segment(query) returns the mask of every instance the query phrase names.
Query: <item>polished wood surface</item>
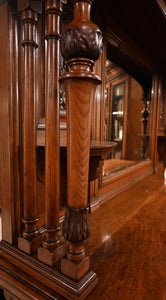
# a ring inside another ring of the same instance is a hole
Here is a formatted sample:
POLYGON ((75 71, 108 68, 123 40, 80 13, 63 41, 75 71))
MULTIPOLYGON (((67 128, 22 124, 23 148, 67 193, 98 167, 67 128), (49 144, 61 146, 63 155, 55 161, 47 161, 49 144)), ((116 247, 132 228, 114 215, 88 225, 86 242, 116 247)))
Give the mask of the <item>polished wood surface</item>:
MULTIPOLYGON (((52 221, 54 213, 46 216, 41 195, 45 193, 44 187, 37 176, 36 167, 40 154, 36 152, 36 138, 38 122, 44 121, 45 105, 45 88, 49 71, 55 65, 48 66, 47 56, 48 44, 44 41, 45 25, 55 25, 55 15, 59 11, 51 8, 51 4, 60 4, 58 0, 41 1, 37 0, 0 0, 1 31, 0 36, 0 142, 0 198, 2 198, 2 240, 0 244, 0 284, 7 299, 61 299, 65 297, 69 299, 83 299, 87 296, 91 297, 124 298, 124 294, 130 299, 141 296, 146 299, 151 297, 165 298, 164 281, 165 276, 163 251, 165 234, 163 227, 165 208, 165 187, 162 183, 162 178, 155 175, 145 180, 148 174, 160 166, 157 151, 158 136, 161 130, 160 115, 162 118, 162 109, 165 104, 165 86, 160 83, 165 81, 166 58, 165 53, 165 38, 166 21, 155 1, 149 0, 145 1, 141 0, 134 3, 130 0, 122 1, 95 0, 92 14, 94 22, 98 22, 103 28, 108 57, 117 62, 145 88, 152 91, 152 117, 150 147, 151 159, 121 171, 114 176, 109 176, 102 181, 102 186, 95 195, 97 203, 104 204, 90 216, 92 223, 91 230, 92 234, 87 243, 85 243, 90 231, 87 208, 87 196, 90 143, 90 123, 93 127, 91 132, 95 140, 103 139, 103 124, 105 85, 105 71, 102 57, 106 57, 106 52, 101 53, 100 60, 93 69, 94 61, 100 56, 101 31, 89 20, 91 0, 77 1, 68 0, 69 16, 63 15, 64 24, 72 15, 74 2, 75 9, 73 22, 63 31, 62 50, 66 63, 61 80, 66 83, 68 114, 68 165, 69 199, 65 218, 61 218, 63 235, 61 238, 65 246, 67 257, 54 266, 49 266, 37 259, 37 250, 41 241, 35 236, 43 232, 43 220, 52 221), (102 86, 94 93, 97 83, 95 74, 102 76, 102 86), (45 3, 48 3, 51 22, 47 23, 47 17, 43 8, 45 3), (90 295, 98 281, 96 270, 99 274, 100 280, 99 288, 90 295), (90 114, 90 105, 94 111, 90 114), (76 140, 70 142, 70 136, 76 140), (92 258, 91 267, 89 267, 90 258, 92 258), (94 120, 90 121, 91 114, 94 120), (22 217, 26 227, 21 221, 22 217), (143 213, 147 205, 147 211, 143 213)), ((49 201, 48 206, 56 207, 57 202, 49 201)), ((50 64, 57 57, 50 54, 50 64)), ((50 48, 56 44, 55 40, 50 42, 50 48)), ((58 73, 52 86, 56 87, 58 73)), ((55 94, 49 94, 49 99, 54 99, 55 94)), ((99 155, 101 149, 97 148, 99 155)))
POLYGON ((109 159, 104 161, 104 168, 103 172, 105 176, 111 175, 110 174, 129 167, 130 166, 136 163, 136 161, 125 160, 119 159, 109 159))
POLYGON ((19 128, 20 122, 20 114, 19 110, 20 102, 18 91, 19 90, 18 83, 19 68, 18 65, 18 37, 17 16, 13 15, 7 2, 0 3, 0 18, 3 19, 1 26, 0 39, 0 82, 1 86, 0 91, 0 165, 0 201, 1 209, 3 206, 2 215, 2 229, 3 239, 12 244, 16 239, 16 235, 20 234, 20 221, 16 221, 20 219, 20 132, 19 128))
POLYGON ((95 290, 87 299, 124 299, 124 294, 126 300, 137 299, 165 299, 166 295, 166 270, 165 255, 166 251, 165 238, 166 189, 164 182, 163 171, 159 174, 152 175, 143 181, 135 185, 127 191, 122 193, 119 197, 116 197, 106 205, 103 205, 99 211, 94 212, 91 216, 92 234, 93 238, 87 242, 88 250, 91 255, 91 263, 93 268, 99 275, 100 280, 99 284, 95 290), (100 225, 96 226, 96 218, 100 225), (94 230, 98 234, 94 235, 94 230))
MULTIPOLYGON (((85 252, 85 244, 86 240, 89 235, 89 223, 87 209, 88 187, 89 165, 90 139, 90 131, 92 102, 95 94, 96 88, 100 83, 100 78, 94 74, 93 69, 94 63, 99 57, 102 45, 102 39, 101 32, 97 26, 90 21, 91 1, 76 1, 74 3, 74 17, 72 21, 63 28, 62 35, 62 54, 66 60, 67 69, 65 73, 60 77, 60 81, 63 85, 66 97, 67 117, 67 205, 62 230, 63 236, 69 243, 69 245, 66 258, 62 258, 61 263, 61 272, 70 278, 77 282, 90 271, 90 262, 88 257, 85 252)), ((91 280, 90 287, 93 288, 97 283, 97 277, 94 272, 95 282, 91 280)))
MULTIPOLYGON (((82 78, 80 78, 80 83, 77 78, 76 83, 72 78, 67 80, 67 85, 68 83, 66 94, 68 97, 72 99, 69 108, 67 105, 67 116, 69 117, 67 127, 67 154, 68 186, 70 187, 68 191, 68 204, 74 207, 84 207, 85 203, 85 199, 87 199, 88 181, 89 160, 90 142, 90 114, 94 90, 93 87, 95 84, 95 78, 97 85, 99 83, 98 78, 93 77, 91 81, 87 73, 87 79, 85 74, 85 84, 82 78), (74 103, 74 100, 77 99, 80 94, 81 87, 84 83, 84 90, 86 87, 86 93, 83 97, 82 104, 74 103), (76 178, 79 180, 77 190, 76 192, 76 186, 75 186, 76 178), (76 84, 78 81, 78 87, 76 91, 76 84), (80 166, 82 166, 82 171, 80 167, 80 166)), ((63 83, 64 87, 66 84, 64 81, 63 83)), ((77 72, 78 72, 82 69, 78 69, 77 72)), ((87 70, 89 67, 87 64, 87 70)), ((74 76, 74 71, 72 75, 74 76)))
MULTIPOLYGON (((166 287, 165 242, 165 220, 166 206, 165 202, 166 196, 166 189, 164 182, 163 169, 158 172, 148 177, 141 182, 135 184, 129 189, 113 199, 90 215, 91 227, 92 234, 87 243, 87 252, 91 259, 91 265, 95 271, 97 271, 100 279, 99 283, 95 290, 86 299, 101 299, 105 300, 110 299, 123 299, 125 294, 125 300, 137 299, 165 299, 166 293, 166 287)), ((22 271, 20 262, 18 265, 17 260, 11 259, 1 251, 0 262, 1 271, 0 274, 0 286, 6 288, 10 286, 9 291, 21 298, 26 295, 27 299, 57 299, 61 300, 65 298, 57 293, 53 287, 48 288, 48 276, 42 284, 33 278, 33 288, 30 290, 26 282, 31 282, 34 270, 31 275, 26 272, 27 264, 22 271), (19 286, 17 283, 18 274, 21 275, 19 286), (5 267, 9 268, 12 272, 6 273, 5 267)), ((58 266, 53 270, 58 269, 58 266)))
MULTIPOLYGON (((116 147, 116 143, 111 142, 107 141, 102 141, 90 140, 90 156, 95 156, 99 154, 106 155, 116 147)), ((37 133, 37 147, 45 147, 45 124, 44 127, 42 129, 38 128, 37 133)), ((67 148, 67 138, 66 134, 63 134, 61 130, 60 133, 60 146, 61 150, 66 150, 67 148)))
POLYGON ((23 48, 22 71, 23 82, 22 85, 22 95, 23 99, 22 112, 22 125, 23 147, 23 153, 22 157, 23 161, 23 172, 22 170, 23 178, 22 180, 23 184, 23 195, 22 222, 24 227, 22 231, 22 236, 18 240, 19 248, 28 253, 35 251, 40 243, 38 239, 40 235, 37 223, 39 219, 37 208, 37 184, 36 161, 36 127, 37 123, 36 114, 36 105, 37 97, 36 99, 35 78, 35 64, 37 43, 36 39, 36 35, 38 16, 37 12, 30 10, 26 10, 27 5, 23 6, 23 10, 21 15, 22 29, 22 38, 21 43, 23 48), (32 240, 35 238, 35 241, 32 240))
MULTIPOLYGON (((101 180, 101 186, 102 184, 103 160, 116 147, 116 143, 108 142, 104 142, 90 141, 89 174, 89 179, 88 190, 90 187, 90 182, 98 178, 101 180)), ((40 142, 38 142, 38 145, 43 145, 37 147, 37 166, 38 188, 38 196, 40 200, 39 204, 40 214, 40 223, 42 227, 44 220, 44 209, 43 211, 44 200, 45 170, 44 155, 45 157, 45 146, 44 139, 40 139, 40 142)), ((60 210, 63 211, 67 203, 67 151, 66 140, 62 141, 61 139, 60 152, 60 206, 60 210)), ((89 200, 90 191, 88 193, 88 198, 89 200)), ((44 130, 43 133, 44 138, 44 130)))
POLYGON ((59 61, 60 39, 60 17, 62 10, 62 3, 59 1, 46 1, 45 5, 46 21, 46 32, 45 37, 47 45, 46 50, 46 78, 45 82, 46 92, 46 119, 45 142, 45 217, 43 241, 43 248, 38 248, 38 259, 50 265, 54 265, 65 253, 63 246, 62 247, 58 233, 60 228, 59 221, 60 190, 60 143, 59 120, 59 84, 58 80, 59 74, 59 61))

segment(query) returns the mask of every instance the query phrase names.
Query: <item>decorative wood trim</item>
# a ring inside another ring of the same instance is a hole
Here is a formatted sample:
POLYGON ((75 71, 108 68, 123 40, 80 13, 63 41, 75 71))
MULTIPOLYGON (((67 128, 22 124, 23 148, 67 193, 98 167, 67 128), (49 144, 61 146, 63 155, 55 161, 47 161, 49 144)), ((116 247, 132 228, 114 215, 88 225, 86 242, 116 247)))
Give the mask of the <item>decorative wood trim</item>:
POLYGON ((87 213, 87 209, 86 207, 82 209, 74 209, 68 208, 66 209, 65 218, 62 228, 62 232, 66 240, 70 242, 82 242, 86 240, 88 238, 89 234, 89 228, 88 224, 89 222, 87 213), (73 232, 73 228, 74 226, 75 230, 73 232))
MULTIPOLYGON (((13 116, 14 110, 17 115, 17 108, 13 105, 13 101, 15 102, 13 98, 12 90, 13 78, 16 75, 12 73, 11 67, 15 62, 12 57, 11 54, 13 35, 12 31, 10 29, 13 23, 11 13, 7 1, 6 1, 1 4, 0 11, 0 18, 4 20, 1 25, 0 37, 1 41, 0 54, 0 68, 1 72, 0 77, 1 84, 0 95, 0 115, 2 122, 0 122, 0 159, 1 163, 0 182, 0 192, 2 215, 2 238, 7 242, 12 244, 15 238, 14 235, 16 229, 15 225, 14 214, 14 177, 15 175, 13 158, 14 152, 14 147, 16 147, 13 134, 13 118, 18 118, 15 116, 13 116)), ((15 44, 14 46, 14 52, 15 50, 15 44)), ((16 160, 17 153, 15 157, 16 160)))
POLYGON ((46 113, 45 146, 45 217, 43 247, 38 249, 38 259, 50 265, 54 265, 65 253, 58 234, 60 228, 59 223, 59 209, 60 187, 60 144, 59 121, 59 85, 58 81, 59 75, 59 62, 60 40, 60 18, 62 11, 62 3, 58 0, 57 1, 51 0, 47 0, 45 4, 46 22, 46 26, 45 39, 47 44, 46 51, 46 78, 45 82, 46 90, 46 113))
POLYGON ((32 10, 37 13, 40 14, 42 13, 42 1, 40 0, 17 0, 17 7, 18 11, 21 11, 29 9, 32 10))
POLYGON ((126 169, 119 171, 118 172, 111 175, 109 175, 103 178, 103 183, 102 187, 104 188, 104 186, 108 184, 112 184, 118 180, 121 180, 123 183, 123 180, 129 176, 133 178, 135 177, 135 173, 139 172, 143 169, 152 168, 153 164, 152 160, 145 160, 147 161, 138 162, 137 164, 133 165, 126 169), (132 175, 133 172, 133 177, 132 175))
POLYGON ((37 43, 36 38, 38 15, 31 10, 24 10, 21 17, 22 23, 22 39, 21 43, 23 48, 23 61, 22 59, 23 67, 22 69, 23 83, 22 87, 23 91, 22 119, 23 125, 22 124, 23 144, 23 212, 22 223, 24 224, 24 228, 22 232, 22 237, 18 237, 18 247, 22 250, 30 254, 35 251, 41 242, 40 240, 41 238, 37 225, 39 219, 37 211, 37 185, 36 162, 36 127, 37 123, 36 114, 36 97, 35 64, 37 43))
MULTIPOLYGON (((11 41, 11 48, 12 50, 10 51, 11 55, 12 67, 12 83, 13 105, 13 136, 14 140, 13 149, 14 154, 13 155, 14 179, 14 204, 15 220, 20 220, 21 218, 21 182, 20 174, 21 172, 20 146, 21 142, 20 125, 21 121, 20 114, 20 107, 19 80, 19 69, 20 65, 19 56, 19 50, 18 43, 19 45, 18 28, 18 21, 17 17, 13 14, 12 15, 12 27, 13 37, 11 41)), ((21 233, 21 222, 15 222, 14 236, 14 240, 16 241, 16 237, 21 233)))
POLYGON ((120 171, 119 171, 115 174, 110 175, 103 179, 102 187, 98 190, 98 194, 94 201, 92 202, 91 203, 91 207, 92 211, 97 208, 101 205, 117 195, 131 186, 137 182, 140 181, 149 175, 153 173, 153 162, 150 160, 146 160, 148 161, 141 162, 124 170, 120 171), (144 170, 144 172, 141 171, 144 170))
MULTIPOLYGON (((18 284, 18 282, 24 285, 25 287, 29 287, 34 290, 41 295, 45 295, 51 300, 53 291, 63 295, 65 297, 70 300, 73 299, 85 299, 90 292, 96 285, 98 281, 96 274, 92 271, 90 271, 77 282, 64 275, 58 271, 58 267, 54 268, 49 267, 33 258, 33 256, 29 256, 20 251, 6 243, 2 241, 0 244, 0 248, 3 254, 3 261, 0 260, 0 268, 2 272, 8 274, 8 280, 10 283, 10 277, 16 279, 17 283, 18 293, 16 289, 15 291, 17 297, 21 291, 21 289, 18 284), (8 265, 6 268, 6 260, 8 265), (52 293, 49 292, 51 288, 52 293), (14 270, 12 269, 14 265, 14 270), (36 282, 36 278, 38 279, 36 282)), ((5 286, 8 290, 8 284, 5 284, 6 281, 2 283, 1 280, 1 275, 0 278, 0 282, 5 289, 5 286)), ((33 299, 30 294, 28 299, 33 299)))
MULTIPOLYGON (((82 223, 82 216, 85 214, 79 213, 84 211, 87 205, 88 195, 89 156, 90 146, 90 121, 92 102, 95 90, 97 86, 100 82, 100 78, 93 73, 94 60, 97 60, 101 51, 102 43, 102 38, 100 30, 95 24, 90 21, 90 11, 91 1, 76 1, 74 3, 74 17, 73 21, 66 25, 62 32, 62 54, 67 60, 67 71, 60 79, 65 91, 67 108, 67 205, 68 207, 65 216, 63 231, 67 239, 74 236, 76 239, 71 238, 66 258, 61 259, 61 272, 77 282, 89 269, 89 257, 85 256, 84 241, 87 236, 83 238, 81 228, 85 229, 82 223), (81 235, 81 242, 79 234, 74 235, 75 227, 81 235), (74 221, 75 226, 70 226, 74 221)), ((88 215, 85 217, 87 222, 88 215)), ((86 232, 87 234, 87 225, 86 227, 86 232)))

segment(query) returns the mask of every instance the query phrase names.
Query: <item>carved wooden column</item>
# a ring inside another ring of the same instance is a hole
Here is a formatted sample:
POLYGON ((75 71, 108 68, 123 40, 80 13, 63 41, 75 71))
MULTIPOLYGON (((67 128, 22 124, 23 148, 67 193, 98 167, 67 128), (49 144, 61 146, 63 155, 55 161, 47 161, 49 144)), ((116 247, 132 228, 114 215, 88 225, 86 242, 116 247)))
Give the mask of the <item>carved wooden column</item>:
POLYGON ((142 137, 142 158, 145 159, 147 151, 148 144, 149 140, 149 136, 147 134, 148 116, 149 118, 148 103, 149 99, 147 93, 148 92, 144 92, 143 100, 142 98, 144 104, 144 108, 142 112, 142 117, 144 118, 140 121, 142 121, 143 129, 143 134, 141 135, 142 137))
POLYGON ((38 259, 47 264, 53 266, 65 253, 58 234, 60 228, 59 223, 59 200, 60 196, 59 192, 60 188, 60 159, 59 114, 59 85, 58 81, 59 77, 59 65, 60 31, 60 17, 62 10, 62 3, 58 0, 47 0, 45 4, 46 18, 46 33, 45 37, 47 45, 46 48, 46 66, 45 70, 46 78, 45 84, 46 88, 46 120, 45 143, 45 222, 44 227, 45 229, 43 243, 43 247, 38 248, 38 259))
POLYGON ((42 1, 27 1, 18 1, 18 10, 22 11, 21 19, 22 23, 22 39, 21 43, 23 48, 22 71, 22 124, 23 146, 23 213, 22 222, 24 225, 22 236, 18 240, 18 248, 29 254, 36 251, 41 241, 41 237, 37 225, 39 219, 37 210, 36 191, 37 178, 36 173, 36 105, 35 74, 35 54, 37 46, 37 31, 37 27, 38 15, 41 11, 42 5, 42 1))
POLYGON ((92 103, 96 87, 100 82, 100 78, 93 73, 93 69, 94 61, 98 59, 102 45, 102 38, 101 33, 97 26, 90 21, 90 11, 92 0, 78 1, 76 0, 74 4, 74 20, 65 27, 62 33, 62 55, 66 58, 68 71, 62 76, 60 80, 63 84, 66 96, 67 116, 67 205, 64 223, 63 224, 63 234, 65 238, 69 243, 69 248, 66 257, 61 260, 61 272, 76 281, 80 281, 78 280, 89 271, 89 257, 86 256, 84 246, 85 242, 89 235, 89 225, 87 208, 88 188, 89 159, 90 145, 90 121, 92 103))

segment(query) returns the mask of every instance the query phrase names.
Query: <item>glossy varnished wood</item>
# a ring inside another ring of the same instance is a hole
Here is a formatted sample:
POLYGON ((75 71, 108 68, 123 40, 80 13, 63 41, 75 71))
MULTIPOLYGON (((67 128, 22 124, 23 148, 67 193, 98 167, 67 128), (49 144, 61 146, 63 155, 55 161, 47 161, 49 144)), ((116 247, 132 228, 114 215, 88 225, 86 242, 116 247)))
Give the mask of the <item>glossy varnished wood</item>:
MULTIPOLYGON (((20 0, 14 1, 0 0, 1 31, 0 36, 1 45, 0 50, 0 108, 1 113, 0 132, 0 187, 2 199, 3 237, 4 241, 0 243, 0 286, 5 289, 5 297, 16 299, 64 299, 56 293, 61 293, 69 299, 85 298, 97 283, 96 271, 100 279, 100 286, 88 297, 92 299, 137 299, 165 298, 164 282, 165 274, 165 248, 163 252, 165 241, 165 188, 161 183, 162 178, 157 179, 156 175, 111 200, 92 215, 91 237, 88 241, 86 253, 92 258, 91 265, 94 271, 89 271, 82 277, 89 267, 89 260, 83 261, 84 249, 79 257, 81 264, 70 264, 74 254, 76 259, 79 248, 80 233, 74 241, 64 234, 71 243, 67 262, 62 263, 70 268, 66 275, 71 275, 72 279, 61 273, 61 266, 50 267, 37 260, 37 254, 27 255, 16 246, 13 242, 17 241, 20 231, 20 221, 19 204, 28 229, 24 234, 38 233, 36 226, 38 209, 36 203, 42 205, 42 201, 36 199, 36 185, 33 185, 36 180, 36 144, 37 112, 35 107, 37 100, 41 101, 39 116, 44 109, 44 55, 39 52, 43 50, 44 25, 46 19, 43 13, 38 27, 36 14, 41 13, 41 9, 44 3, 38 0, 20 0), (24 19, 22 25, 18 19, 19 15, 18 10, 24 10, 24 19), (21 28, 25 34, 20 44, 17 34, 21 28), (24 162, 23 173, 19 172, 22 158, 24 162), (20 189, 25 196, 26 204, 19 195, 20 189), (23 118, 23 132, 19 120, 21 114, 23 118), (36 39, 35 35, 36 29, 41 36, 36 39), (43 49, 37 50, 37 40, 43 49), (79 265, 79 274, 73 275, 79 265), (28 176, 24 167, 27 163, 28 176), (23 185, 18 181, 23 178, 23 185), (41 56, 36 62, 37 55, 41 56), (29 182, 24 179, 27 175, 29 182), (26 55, 21 58, 22 53, 26 55)), ((102 24, 111 44, 109 55, 119 59, 143 85, 150 87, 152 74, 162 71, 165 75, 165 21, 154 1, 150 0, 145 1, 141 0, 134 3, 130 0, 118 1, 96 0, 94 9, 97 13, 99 23, 102 24), (146 17, 141 19, 142 23, 138 22, 144 10, 146 17), (110 4, 112 9, 107 9, 110 4), (154 19, 154 23, 149 22, 154 19)), ((68 64, 69 70, 68 75, 73 71, 75 77, 67 76, 67 80, 72 83, 68 90, 72 100, 69 106, 72 119, 70 124, 74 130, 67 135, 75 138, 75 143, 68 144, 73 147, 76 160, 68 158, 72 164, 73 169, 69 167, 71 173, 82 175, 83 171, 88 174, 87 167, 89 140, 81 134, 85 126, 89 126, 86 117, 90 113, 85 109, 84 102, 88 97, 83 97, 88 89, 82 78, 93 70, 87 70, 87 58, 94 60, 94 42, 87 43, 79 48, 81 38, 76 39, 77 33, 75 38, 71 38, 70 49, 76 40, 74 51, 79 49, 76 56, 66 49, 66 59, 75 58, 79 65, 68 64), (82 55, 82 50, 88 45, 87 55, 82 55), (77 121, 81 123, 81 129, 76 127, 77 121), (80 57, 84 59, 85 64, 80 64, 80 57), (79 74, 83 77, 79 80, 75 73, 79 74), (82 165, 82 160, 86 162, 86 167, 82 165), (76 145, 81 151, 79 156, 76 145), (72 81, 77 81, 75 86, 72 81), (86 140, 88 145, 83 145, 86 140), (81 148, 79 142, 83 143, 81 148)), ((109 201, 113 187, 118 193, 120 192, 119 183, 127 187, 152 171, 152 161, 148 161, 116 177, 104 181, 102 192, 106 194, 109 201)), ((71 176, 73 201, 70 198, 70 215, 66 224, 70 236, 81 223, 89 236, 89 230, 85 205, 86 199, 81 199, 81 208, 79 200, 75 198, 75 192, 80 193, 76 183, 79 183, 85 197, 81 179, 76 180, 75 187, 71 176)), ((157 79, 153 87, 154 93, 153 126, 152 137, 150 142, 153 149, 152 158, 154 163, 157 146, 158 125, 156 119, 160 108, 158 104, 160 85, 157 79)), ((99 138, 100 123, 95 122, 95 116, 103 125, 102 111, 97 107, 100 102, 100 97, 98 93, 93 116, 96 126, 95 138, 99 138)), ((91 3, 91 0, 77 2, 77 17, 89 11, 87 4, 91 3)), ((93 34, 85 25, 83 33, 83 40, 90 33, 90 41, 93 34)), ((97 90, 104 97, 105 84, 97 90)), ((41 212, 42 218, 39 225, 43 226, 44 208, 41 212)), ((82 240, 87 239, 82 229, 82 240)), ((97 74, 101 66, 96 66, 97 74)), ((34 247, 39 247, 35 240, 34 247)), ((105 70, 102 66, 101 76, 105 70)), ((65 45, 70 46, 67 39, 65 45)), ((104 109, 102 99, 101 109, 104 109)), ((68 153, 73 154, 71 148, 68 153)), ((75 26, 79 23, 77 18, 75 26)))
MULTIPOLYGON (((102 176, 102 169, 103 159, 116 147, 116 143, 108 142, 103 142, 91 141, 90 145, 89 164, 89 181, 95 180, 97 178, 101 176, 102 176)), ((61 140, 60 147, 60 207, 64 208, 67 202, 67 156, 66 151, 67 153, 66 141, 62 142, 61 140)), ((39 186, 38 191, 38 195, 40 198, 40 203, 43 203, 44 196, 43 195, 44 188, 45 182, 45 166, 44 162, 45 148, 45 143, 41 142, 37 144, 42 146, 37 147, 37 170, 38 184, 39 186)), ((45 222, 44 221, 43 215, 44 215, 43 207, 41 207, 40 212, 40 222, 45 222)), ((42 223, 40 224, 43 225, 42 223)))
POLYGON ((135 299, 165 299, 166 295, 166 268, 165 255, 166 251, 165 236, 166 220, 165 222, 166 206, 165 200, 166 198, 166 187, 164 186, 163 171, 160 174, 152 175, 142 182, 137 184, 124 193, 110 201, 108 205, 104 205, 100 210, 100 217, 98 211, 92 214, 91 219, 93 237, 88 243, 88 248, 92 254, 91 259, 91 263, 93 268, 99 275, 100 280, 97 289, 86 299, 121 299, 125 297, 126 300, 135 299), (98 231, 98 238, 93 240, 95 236, 93 230, 98 231), (96 227, 96 218, 100 224, 100 229, 96 227), (100 256, 100 262, 98 259, 100 256))
POLYGON ((19 115, 20 117, 19 108, 18 81, 18 36, 17 17, 13 15, 9 6, 8 3, 3 1, 0 5, 0 18, 4 20, 1 25, 0 40, 1 47, 0 48, 0 81, 1 85, 0 92, 0 120, 1 118, 0 127, 0 169, 0 203, 2 210, 2 231, 3 239, 8 242, 11 243, 16 240, 15 235, 20 233, 20 221, 15 221, 20 219, 20 180, 19 176, 20 170, 20 146, 19 115))
POLYGON ((60 191, 60 144, 59 121, 59 85, 58 81, 59 73, 59 59, 60 37, 60 17, 62 10, 62 2, 58 1, 46 1, 45 5, 46 21, 46 32, 45 37, 47 45, 46 48, 46 79, 45 83, 46 89, 46 111, 45 150, 45 222, 44 227, 45 229, 43 241, 43 248, 38 248, 38 259, 50 265, 54 265, 65 253, 58 234, 60 228, 59 223, 59 213, 60 191))
MULTIPOLYGON (((148 177, 143 181, 136 184, 125 192, 116 197, 90 215, 91 227, 92 235, 87 244, 87 252, 90 256, 91 260, 91 267, 98 273, 99 279, 99 284, 96 288, 86 299, 93 300, 100 299, 104 300, 111 299, 124 299, 124 294, 126 300, 137 299, 165 299, 166 293, 165 285, 166 272, 165 255, 166 251, 165 240, 166 187, 164 185, 163 174, 163 170, 148 177)), ((8 254, 3 252, 4 245, 0 247, 3 249, 0 253, 0 285, 15 295, 23 297, 26 293, 27 299, 56 299, 66 299, 56 293, 52 275, 55 271, 56 277, 59 270, 58 264, 52 271, 47 267, 33 261, 35 256, 27 258, 25 254, 20 255, 21 261, 17 262, 14 257, 17 257, 17 250, 14 248, 8 252, 13 252, 13 258, 9 258, 8 254), (38 272, 40 268, 40 276, 34 280, 33 276, 38 272), (43 275, 45 279, 41 286, 40 281, 43 275), (31 275, 27 270, 32 267, 31 275), (24 270, 21 268, 24 264, 24 270), (19 284, 16 282, 19 278, 19 284), (9 268, 10 272, 6 272, 9 268)), ((9 248, 8 244, 4 247, 9 248)), ((69 299, 73 299, 70 295, 69 299)))
MULTIPOLYGON (((100 84, 100 78, 93 73, 93 69, 94 63, 99 57, 102 44, 102 39, 101 32, 97 26, 91 22, 90 17, 91 5, 93 1, 86 0, 81 2, 76 0, 74 3, 74 17, 72 21, 64 27, 62 34, 62 54, 66 60, 67 69, 60 79, 65 91, 67 111, 67 206, 62 231, 65 238, 69 243, 69 247, 67 253, 67 257, 61 260, 61 272, 76 282, 80 280, 82 276, 86 275, 89 270, 89 257, 86 256, 84 245, 86 240, 89 235, 89 224, 87 210, 88 186, 89 164, 91 111, 92 103, 97 85, 100 84)), ((97 277, 95 283, 91 281, 89 288, 93 289, 95 284, 97 284, 97 277)))
MULTIPOLYGON (((40 243, 39 232, 37 225, 39 218, 37 208, 37 184, 36 161, 36 124, 37 126, 36 112, 37 104, 35 78, 35 65, 36 57, 37 39, 36 41, 38 15, 37 12, 30 10, 26 10, 27 6, 25 5, 24 9, 21 14, 22 33, 21 42, 23 49, 23 55, 21 73, 23 79, 22 84, 22 95, 23 99, 22 108, 22 138, 23 142, 22 155, 22 163, 23 167, 22 174, 23 190, 22 195, 23 199, 22 204, 23 204, 22 213, 22 222, 24 227, 22 231, 22 237, 19 237, 18 241, 18 245, 20 249, 21 249, 29 254, 37 249, 40 243), (34 237, 36 239, 33 241, 34 237)), ((40 5, 41 2, 37 3, 40 5)), ((19 1, 18 4, 19 7, 19 1)))

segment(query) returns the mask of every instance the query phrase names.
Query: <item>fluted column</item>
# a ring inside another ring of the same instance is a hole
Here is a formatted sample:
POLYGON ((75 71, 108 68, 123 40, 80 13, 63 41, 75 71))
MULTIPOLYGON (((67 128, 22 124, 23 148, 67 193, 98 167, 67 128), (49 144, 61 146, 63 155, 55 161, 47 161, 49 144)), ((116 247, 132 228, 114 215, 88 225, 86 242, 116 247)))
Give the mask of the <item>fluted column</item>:
POLYGON ((61 260, 61 272, 77 282, 89 269, 89 259, 86 255, 84 247, 85 242, 90 233, 87 209, 88 187, 89 162, 90 144, 90 121, 92 103, 97 85, 100 84, 100 78, 93 73, 93 69, 94 61, 99 58, 102 42, 101 33, 97 26, 90 21, 90 10, 92 1, 74 1, 74 20, 70 23, 66 25, 62 33, 62 53, 66 60, 68 71, 62 76, 60 80, 63 84, 66 96, 67 116, 67 205, 65 217, 62 230, 65 238, 69 243, 67 256, 61 260))
POLYGON ((60 147, 59 124, 59 68, 60 34, 60 17, 62 10, 62 3, 58 0, 47 0, 45 4, 45 18, 46 34, 45 32, 46 48, 45 84, 46 92, 46 120, 45 143, 45 220, 44 229, 45 229, 43 241, 43 247, 38 248, 38 259, 47 264, 53 266, 65 253, 58 234, 60 228, 59 224, 59 220, 60 176, 60 147))
POLYGON ((23 5, 21 1, 18 1, 18 9, 23 10, 21 15, 22 37, 21 43, 23 48, 23 55, 21 71, 22 85, 22 129, 23 149, 23 153, 22 157, 23 161, 23 179, 22 177, 23 185, 23 215, 22 219, 23 227, 22 236, 18 240, 18 247, 25 252, 29 254, 36 251, 41 241, 41 236, 37 224, 39 218, 37 208, 37 201, 36 196, 37 186, 36 163, 36 105, 35 74, 35 62, 37 43, 37 34, 38 10, 41 10, 41 1, 38 1, 35 11, 31 9, 31 1, 26 1, 26 5, 23 5))

